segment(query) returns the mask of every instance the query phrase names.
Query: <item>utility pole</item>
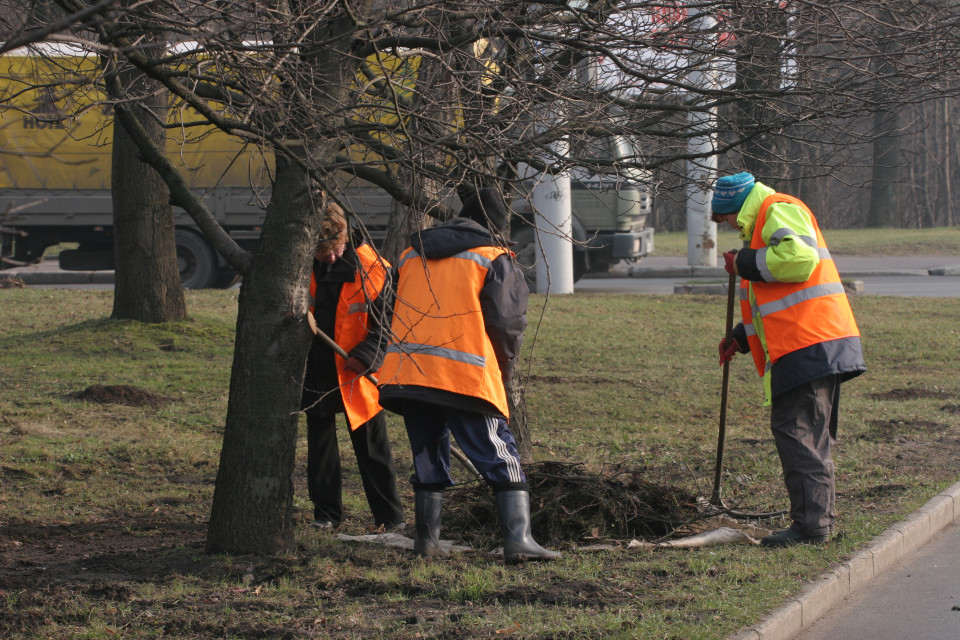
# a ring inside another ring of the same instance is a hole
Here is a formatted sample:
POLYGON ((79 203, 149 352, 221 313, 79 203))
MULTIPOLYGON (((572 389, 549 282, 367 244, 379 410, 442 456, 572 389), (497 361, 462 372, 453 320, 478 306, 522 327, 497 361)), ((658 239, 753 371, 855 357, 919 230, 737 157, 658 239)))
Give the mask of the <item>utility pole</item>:
MULTIPOLYGON (((711 220, 710 202, 712 198, 712 186, 715 182, 717 171, 716 142, 715 135, 716 113, 711 111, 691 111, 688 117, 691 130, 704 132, 689 139, 688 150, 691 158, 687 163, 687 203, 686 207, 688 266, 716 266, 717 226, 711 220)), ((710 52, 714 47, 708 46, 715 38, 713 31, 717 21, 711 16, 702 12, 689 2, 689 11, 699 34, 699 46, 692 47, 688 62, 691 71, 688 77, 689 83, 698 89, 718 89, 719 81, 710 52)), ((698 99, 695 95, 690 97, 690 101, 698 99)))
MULTIPOLYGON (((555 172, 549 168, 541 174, 533 191, 532 203, 536 221, 536 236, 535 240, 537 293, 570 294, 574 292, 572 219, 570 174, 565 171, 555 172)), ((568 141, 564 138, 553 143, 554 158, 548 161, 552 166, 556 161, 567 157, 569 149, 568 141)))

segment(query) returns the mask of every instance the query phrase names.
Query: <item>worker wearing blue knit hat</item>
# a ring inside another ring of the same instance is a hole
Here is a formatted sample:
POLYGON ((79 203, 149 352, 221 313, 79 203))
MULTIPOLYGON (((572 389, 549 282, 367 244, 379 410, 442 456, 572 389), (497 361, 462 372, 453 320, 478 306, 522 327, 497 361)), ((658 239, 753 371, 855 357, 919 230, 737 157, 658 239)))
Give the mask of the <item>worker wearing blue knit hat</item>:
POLYGON ((715 186, 711 207, 713 214, 729 214, 739 212, 745 200, 755 184, 755 179, 753 175, 747 172, 719 178, 715 186))
POLYGON ((841 383, 865 372, 859 333, 844 288, 813 213, 800 199, 776 192, 745 172, 718 179, 712 202, 712 219, 737 229, 747 248, 723 253, 725 270, 741 277, 741 323, 720 342, 720 363, 728 361, 737 353, 750 353, 764 382, 765 404, 771 406, 771 428, 783 470, 790 506, 791 527, 762 538, 761 546, 774 547, 827 542, 832 536, 835 519, 835 478, 831 450, 837 435, 841 383))

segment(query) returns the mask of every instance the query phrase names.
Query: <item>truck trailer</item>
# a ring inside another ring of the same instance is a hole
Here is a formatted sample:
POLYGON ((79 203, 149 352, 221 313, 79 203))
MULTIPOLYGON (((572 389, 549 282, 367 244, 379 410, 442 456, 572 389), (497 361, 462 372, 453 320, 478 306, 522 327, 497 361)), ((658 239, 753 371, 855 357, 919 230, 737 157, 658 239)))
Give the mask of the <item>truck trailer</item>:
MULTIPOLYGON (((59 266, 65 270, 109 270, 113 268, 113 211, 111 191, 111 157, 113 117, 109 101, 96 89, 97 56, 75 44, 44 43, 15 50, 0 57, 0 270, 39 262, 48 248, 67 243, 77 246, 59 251, 59 266)), ((214 128, 171 128, 166 151, 227 232, 245 249, 255 251, 269 196, 269 178, 273 158, 214 128)), ((595 175, 585 171, 574 171, 571 179, 575 278, 605 270, 620 260, 638 260, 653 250, 653 229, 645 226, 651 207, 648 174, 636 169, 621 169, 617 175, 595 175)), ((237 274, 223 261, 184 210, 174 207, 177 255, 182 285, 187 288, 226 287, 236 281, 237 274)), ((397 206, 384 190, 356 179, 346 179, 337 197, 366 229, 376 245, 385 239, 389 217, 397 206)), ((510 201, 513 214, 511 233, 518 259, 534 280, 535 230, 528 194, 521 193, 510 201)), ((637 156, 630 140, 623 135, 598 140, 588 154, 626 160, 637 156)), ((171 111, 174 117, 182 117, 176 106, 171 111)))

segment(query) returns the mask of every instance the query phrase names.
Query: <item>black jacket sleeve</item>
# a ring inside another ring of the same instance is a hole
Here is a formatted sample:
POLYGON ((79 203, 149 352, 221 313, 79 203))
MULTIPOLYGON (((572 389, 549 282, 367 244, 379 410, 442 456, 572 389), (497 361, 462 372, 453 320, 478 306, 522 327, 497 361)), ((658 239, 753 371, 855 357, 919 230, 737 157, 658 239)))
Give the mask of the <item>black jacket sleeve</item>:
POLYGON ((377 298, 367 301, 368 309, 368 333, 365 339, 360 342, 348 353, 348 357, 355 357, 366 365, 369 370, 377 371, 382 365, 389 339, 393 308, 393 271, 388 269, 384 285, 377 298))
POLYGON ((738 323, 733 329, 732 336, 738 343, 739 352, 744 354, 750 352, 750 347, 747 339, 745 327, 742 323, 738 323))
POLYGON ((523 340, 523 333, 527 324, 526 314, 528 305, 529 289, 520 270, 510 253, 496 257, 492 264, 480 293, 480 303, 486 330, 494 349, 505 386, 509 383, 515 369, 523 340))

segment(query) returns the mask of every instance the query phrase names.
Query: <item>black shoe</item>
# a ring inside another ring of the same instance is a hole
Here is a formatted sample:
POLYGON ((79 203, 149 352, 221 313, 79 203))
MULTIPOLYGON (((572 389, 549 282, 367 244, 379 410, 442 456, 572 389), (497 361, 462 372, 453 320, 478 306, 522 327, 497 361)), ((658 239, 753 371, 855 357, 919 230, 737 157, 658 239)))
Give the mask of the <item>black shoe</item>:
POLYGON ((827 543, 831 537, 827 534, 808 536, 803 534, 791 528, 787 528, 774 533, 761 539, 760 545, 766 547, 785 547, 803 544, 811 544, 815 545, 827 543))

